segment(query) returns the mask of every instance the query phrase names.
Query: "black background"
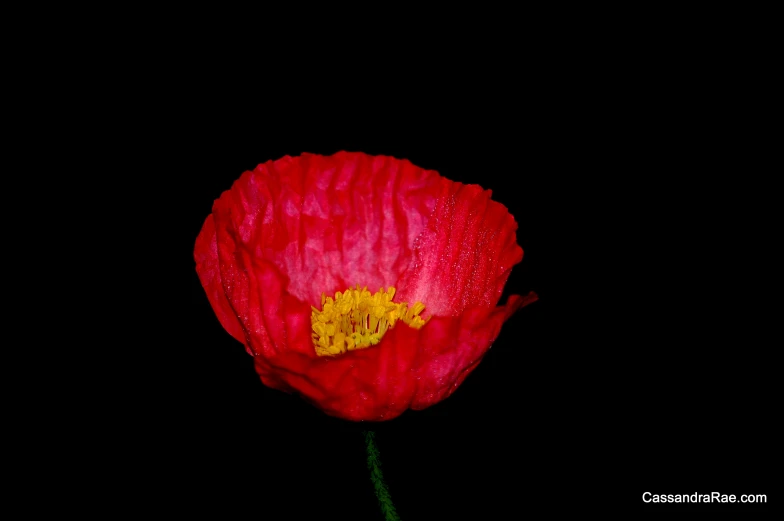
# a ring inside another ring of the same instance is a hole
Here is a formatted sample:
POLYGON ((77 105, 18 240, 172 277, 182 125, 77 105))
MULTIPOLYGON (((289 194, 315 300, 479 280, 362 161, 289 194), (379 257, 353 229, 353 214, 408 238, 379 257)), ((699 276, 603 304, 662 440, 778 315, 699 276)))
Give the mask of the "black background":
MULTIPOLYGON (((134 169, 134 179, 150 197, 135 210, 153 232, 136 238, 146 247, 129 253, 142 273, 154 272, 155 290, 145 295, 153 312, 141 319, 152 327, 132 355, 142 367, 135 389, 140 421, 132 422, 148 478, 139 490, 139 502, 163 498, 174 513, 209 512, 228 518, 249 513, 264 519, 306 518, 381 519, 365 463, 362 429, 375 429, 388 486, 402 520, 458 518, 506 519, 534 512, 580 509, 637 513, 678 508, 643 504, 641 494, 767 493, 771 502, 772 400, 768 345, 755 326, 769 314, 756 296, 763 284, 747 266, 760 256, 753 224, 767 219, 765 203, 755 204, 753 215, 738 209, 753 196, 737 182, 740 144, 728 147, 715 139, 732 114, 715 110, 700 81, 687 69, 677 72, 678 83, 641 69, 602 69, 595 63, 577 60, 566 65, 522 62, 518 68, 485 65, 466 86, 460 67, 453 76, 407 70, 399 64, 360 78, 330 72, 287 83, 283 73, 252 81, 230 67, 199 77, 157 91, 149 134, 138 138, 146 161, 134 169), (503 297, 535 291, 541 298, 512 317, 480 365, 450 398, 424 411, 412 411, 382 424, 356 424, 331 418, 296 397, 263 387, 244 348, 221 329, 194 271, 193 244, 214 201, 244 172, 265 161, 305 152, 329 154, 342 150, 395 156, 457 181, 482 185, 516 217, 524 259, 512 272, 503 297), (387 75, 401 74, 390 86, 387 75)), ((758 510, 763 507, 699 505, 684 510, 758 510)))

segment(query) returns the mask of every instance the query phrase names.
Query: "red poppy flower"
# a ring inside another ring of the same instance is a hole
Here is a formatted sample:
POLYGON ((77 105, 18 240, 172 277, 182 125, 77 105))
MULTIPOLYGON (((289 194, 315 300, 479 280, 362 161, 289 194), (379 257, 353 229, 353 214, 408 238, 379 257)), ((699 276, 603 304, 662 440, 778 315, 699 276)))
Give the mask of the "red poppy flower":
POLYGON ((216 201, 195 243, 196 269, 211 304, 224 328, 252 354, 262 382, 269 387, 298 394, 330 415, 352 420, 388 420, 410 408, 421 410, 448 397, 476 367, 512 313, 538 297, 512 295, 503 307, 497 304, 512 267, 522 260, 523 251, 516 242, 514 218, 481 187, 453 182, 434 172, 391 157, 342 152, 328 157, 310 154, 270 161, 245 174, 216 201))

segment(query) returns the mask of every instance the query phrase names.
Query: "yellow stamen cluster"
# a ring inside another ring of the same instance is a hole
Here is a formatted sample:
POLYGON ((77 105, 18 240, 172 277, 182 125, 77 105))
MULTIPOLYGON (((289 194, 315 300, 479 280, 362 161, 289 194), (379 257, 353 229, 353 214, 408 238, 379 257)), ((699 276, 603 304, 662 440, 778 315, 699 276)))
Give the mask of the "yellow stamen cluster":
POLYGON ((373 295, 366 288, 360 289, 358 284, 355 289, 349 288, 344 293, 337 291, 334 298, 321 295, 321 310, 312 306, 312 336, 317 356, 333 356, 357 349, 362 349, 378 344, 388 329, 393 327, 399 319, 411 327, 419 329, 426 323, 419 315, 426 307, 419 301, 409 308, 407 303, 396 303, 392 300, 396 290, 390 286, 386 292, 382 288, 373 295))

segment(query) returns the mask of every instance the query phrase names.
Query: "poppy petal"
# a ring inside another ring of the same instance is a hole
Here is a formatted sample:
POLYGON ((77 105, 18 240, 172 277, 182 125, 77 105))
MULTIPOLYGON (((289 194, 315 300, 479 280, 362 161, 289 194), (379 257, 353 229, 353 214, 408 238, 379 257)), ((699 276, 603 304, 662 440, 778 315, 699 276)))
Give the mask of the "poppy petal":
POLYGON ((449 182, 442 187, 436 205, 422 234, 417 238, 412 266, 403 276, 398 284, 398 293, 402 301, 425 302, 430 314, 441 316, 457 315, 470 306, 493 306, 498 302, 512 267, 522 260, 523 252, 516 241, 517 224, 504 206, 490 199, 491 192, 478 186, 449 182))

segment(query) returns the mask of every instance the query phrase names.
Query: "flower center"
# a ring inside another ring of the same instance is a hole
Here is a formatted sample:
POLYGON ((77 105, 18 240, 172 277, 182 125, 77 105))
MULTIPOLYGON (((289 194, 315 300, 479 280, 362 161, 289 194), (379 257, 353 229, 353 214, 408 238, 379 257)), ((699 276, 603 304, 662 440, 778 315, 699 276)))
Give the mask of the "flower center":
POLYGON ((358 283, 355 289, 350 288, 343 292, 336 292, 334 300, 322 293, 321 304, 322 310, 312 307, 312 336, 317 356, 333 356, 357 349, 362 349, 378 344, 388 329, 393 328, 399 319, 411 327, 419 329, 426 323, 419 315, 426 307, 419 301, 409 308, 407 303, 396 303, 392 300, 396 290, 390 286, 386 292, 382 288, 373 295, 366 288, 360 289, 358 283))

